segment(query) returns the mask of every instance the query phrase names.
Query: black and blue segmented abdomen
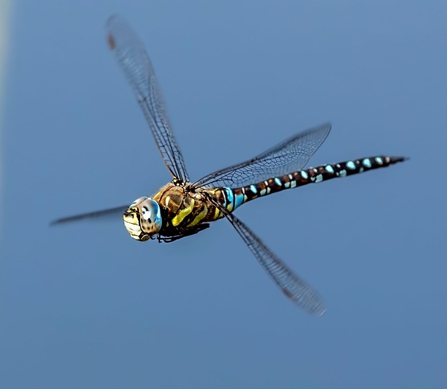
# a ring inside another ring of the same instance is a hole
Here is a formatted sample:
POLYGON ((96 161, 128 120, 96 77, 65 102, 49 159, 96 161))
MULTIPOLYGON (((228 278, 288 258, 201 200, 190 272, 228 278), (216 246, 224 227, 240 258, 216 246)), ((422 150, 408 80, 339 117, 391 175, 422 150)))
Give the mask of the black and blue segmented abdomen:
POLYGON ((323 165, 294 172, 277 177, 270 178, 264 181, 243 187, 234 189, 228 188, 221 188, 224 195, 224 206, 230 211, 232 211, 244 203, 251 200, 287 189, 293 188, 313 183, 317 183, 340 177, 344 177, 364 172, 375 169, 387 167, 398 162, 402 162, 407 159, 403 157, 374 156, 332 164, 323 165))

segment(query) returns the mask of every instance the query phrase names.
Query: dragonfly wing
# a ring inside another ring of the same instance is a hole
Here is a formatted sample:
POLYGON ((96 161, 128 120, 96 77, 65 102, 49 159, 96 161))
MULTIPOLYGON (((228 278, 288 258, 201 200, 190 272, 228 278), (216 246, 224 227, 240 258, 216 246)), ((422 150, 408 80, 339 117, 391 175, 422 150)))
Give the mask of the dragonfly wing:
POLYGON ((115 218, 122 216, 124 212, 128 209, 129 205, 125 205, 121 206, 103 210, 80 214, 72 216, 64 217, 53 221, 49 224, 52 225, 82 220, 89 219, 102 219, 110 217, 115 218))
POLYGON ((115 15, 110 17, 106 24, 108 45, 113 52, 118 63, 125 75, 143 112, 151 130, 164 161, 171 173, 176 177, 188 182, 188 176, 184 161, 177 142, 173 133, 167 112, 153 67, 149 57, 142 43, 122 17, 115 15))
POLYGON ((209 199, 226 217, 239 234, 264 269, 275 283, 288 298, 298 306, 309 313, 319 316, 323 315, 325 311, 324 303, 319 295, 315 290, 296 274, 279 258, 273 253, 251 229, 232 213, 228 211, 216 201, 209 199))
POLYGON ((299 133, 289 138, 268 150, 249 160, 212 173, 195 182, 194 186, 203 186, 228 187, 233 188, 245 186, 271 178, 293 172, 302 169, 328 136, 331 129, 331 124, 327 123, 299 133))

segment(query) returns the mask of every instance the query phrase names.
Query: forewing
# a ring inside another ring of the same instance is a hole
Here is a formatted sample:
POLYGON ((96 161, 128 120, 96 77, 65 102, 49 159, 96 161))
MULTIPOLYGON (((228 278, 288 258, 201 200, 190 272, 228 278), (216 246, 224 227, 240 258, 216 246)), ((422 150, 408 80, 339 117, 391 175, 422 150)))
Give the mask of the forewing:
POLYGON ((223 186, 232 188, 241 187, 265 180, 269 178, 276 177, 302 169, 327 137, 331 129, 331 124, 327 123, 297 134, 253 158, 244 162, 231 166, 208 175, 194 183, 195 186, 208 186, 221 187, 223 186))
POLYGON ((115 15, 110 17, 106 24, 108 45, 113 52, 118 63, 125 75, 143 112, 151 130, 164 161, 171 173, 176 177, 188 182, 188 175, 186 170, 184 161, 171 127, 166 109, 151 61, 142 43, 123 18, 115 15))
POLYGON ((124 212, 128 209, 129 205, 125 205, 117 207, 93 212, 80 214, 72 216, 64 217, 53 221, 49 224, 52 225, 64 223, 84 220, 88 219, 92 220, 93 219, 104 219, 109 217, 116 218, 123 215, 124 212))

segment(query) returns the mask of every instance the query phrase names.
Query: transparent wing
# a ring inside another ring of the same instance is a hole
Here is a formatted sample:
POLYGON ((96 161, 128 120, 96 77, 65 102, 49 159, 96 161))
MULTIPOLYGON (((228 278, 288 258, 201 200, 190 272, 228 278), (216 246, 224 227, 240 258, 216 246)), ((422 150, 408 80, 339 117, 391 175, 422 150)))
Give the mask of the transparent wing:
POLYGON ((106 24, 108 45, 113 52, 118 63, 125 75, 143 112, 151 130, 161 154, 166 164, 172 175, 185 181, 188 181, 188 176, 183 158, 172 130, 166 109, 151 61, 142 43, 123 18, 116 15, 110 17, 106 24))
POLYGON ((219 187, 223 186, 233 188, 249 185, 258 182, 274 177, 279 176, 302 169, 328 136, 331 129, 331 124, 327 123, 297 134, 255 157, 249 160, 226 168, 210 174, 195 182, 193 186, 212 186, 219 187))
POLYGON ((52 225, 70 222, 79 221, 87 219, 104 219, 109 217, 116 218, 122 216, 124 212, 128 209, 129 205, 124 205, 122 206, 116 207, 104 210, 80 214, 77 215, 60 218, 51 222, 50 225, 52 225))
POLYGON ((268 248, 254 232, 233 214, 212 199, 208 198, 227 218, 239 234, 264 269, 275 283, 287 297, 299 307, 312 314, 319 316, 323 315, 326 309, 322 300, 318 293, 302 279, 297 275, 279 258, 268 248))
POLYGON ((325 312, 324 304, 316 291, 297 275, 268 248, 242 221, 232 214, 228 214, 227 217, 254 255, 261 265, 276 284, 288 298, 300 307, 310 313, 320 316, 325 312))

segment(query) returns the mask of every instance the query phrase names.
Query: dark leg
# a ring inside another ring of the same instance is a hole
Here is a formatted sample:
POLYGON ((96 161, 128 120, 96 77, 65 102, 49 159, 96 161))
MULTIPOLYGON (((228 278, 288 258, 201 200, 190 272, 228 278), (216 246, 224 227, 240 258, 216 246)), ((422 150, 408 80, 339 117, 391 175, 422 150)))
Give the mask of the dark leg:
POLYGON ((157 239, 158 239, 159 242, 163 242, 168 243, 175 241, 184 237, 190 236, 196 234, 201 231, 205 229, 209 228, 210 224, 208 223, 203 223, 205 224, 200 224, 196 226, 188 228, 188 229, 182 232, 177 235, 168 236, 164 236, 158 235, 157 239))

